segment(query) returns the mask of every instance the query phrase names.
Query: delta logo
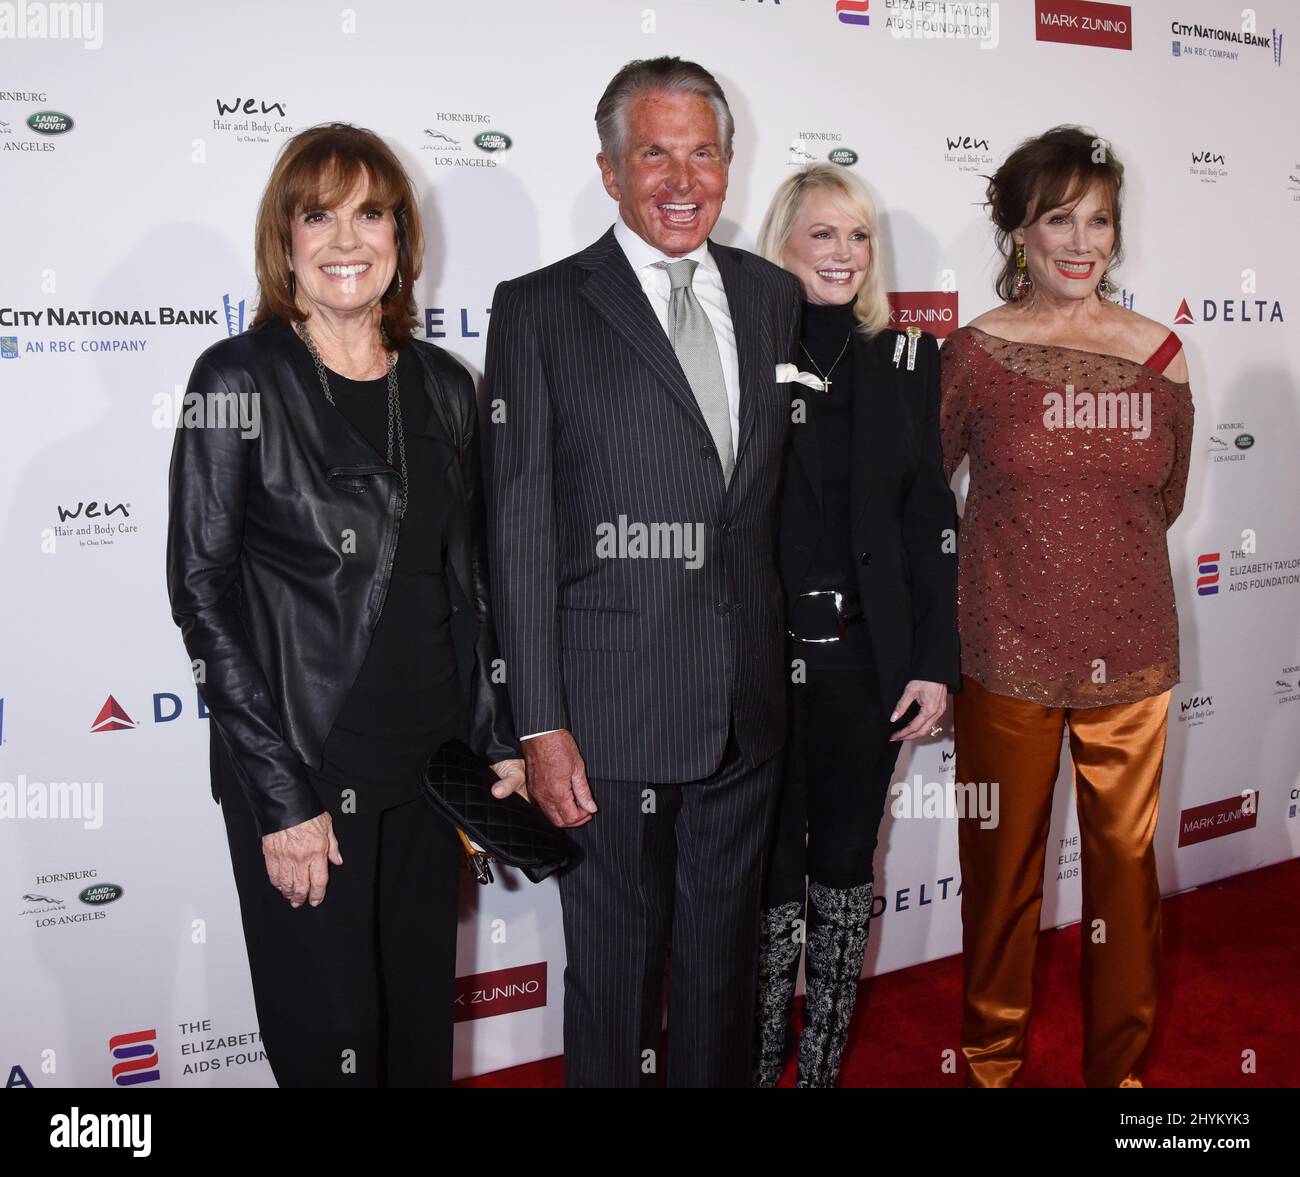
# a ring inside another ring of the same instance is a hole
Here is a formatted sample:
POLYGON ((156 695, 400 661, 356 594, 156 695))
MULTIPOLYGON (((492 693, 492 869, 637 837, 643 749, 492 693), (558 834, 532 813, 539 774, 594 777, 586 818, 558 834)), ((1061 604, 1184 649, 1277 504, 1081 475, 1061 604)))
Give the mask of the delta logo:
POLYGON ((853 25, 865 26, 870 24, 869 7, 869 0, 836 0, 835 9, 838 20, 842 23, 853 25))
POLYGON ((109 1050, 116 1061, 112 1067, 113 1083, 118 1086, 131 1086, 159 1080, 158 1057, 156 1042, 156 1029, 149 1029, 112 1036, 109 1041, 109 1050))
POLYGON ((1035 0, 1035 36, 1037 41, 1084 45, 1123 50, 1132 50, 1132 15, 1130 6, 1081 0, 1035 0))
POLYGON ((1175 325, 1186 325, 1201 322, 1209 323, 1213 322, 1234 324, 1247 323, 1285 323, 1284 312, 1279 300, 1254 298, 1219 299, 1205 298, 1201 300, 1201 315, 1199 320, 1195 318, 1187 299, 1183 297, 1172 319, 1175 325))
POLYGON ((891 311, 889 325, 891 329, 901 331, 914 326, 942 340, 958 326, 958 293, 941 291, 914 291, 910 292, 888 292, 891 311))
MULTIPOLYGON (((91 733, 132 730, 140 725, 110 693, 90 727, 91 733)), ((180 696, 170 692, 157 692, 152 695, 154 724, 172 722, 184 714, 184 705, 180 696)), ((196 691, 196 718, 207 719, 209 712, 200 694, 196 691)))
POLYGON ((1202 554, 1197 557, 1197 568, 1196 591, 1199 596, 1217 595, 1219 591, 1220 575, 1220 552, 1202 554))

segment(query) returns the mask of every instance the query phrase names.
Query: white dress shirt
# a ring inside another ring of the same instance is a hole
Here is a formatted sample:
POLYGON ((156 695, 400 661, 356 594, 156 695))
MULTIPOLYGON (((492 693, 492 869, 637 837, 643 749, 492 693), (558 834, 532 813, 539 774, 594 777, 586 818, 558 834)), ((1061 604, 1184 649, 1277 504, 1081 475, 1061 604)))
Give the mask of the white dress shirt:
MULTIPOLYGON (((720 272, 705 243, 684 257, 698 263, 692 279, 692 290, 705 312, 713 329, 719 351, 728 401, 733 455, 737 454, 739 437, 739 362, 734 328, 720 272)), ((637 235, 619 216, 614 228, 614 235, 627 258, 661 326, 667 335, 671 281, 668 272, 655 263, 684 260, 666 255, 637 235)), ((560 728, 519 737, 524 740, 547 734, 560 728)))

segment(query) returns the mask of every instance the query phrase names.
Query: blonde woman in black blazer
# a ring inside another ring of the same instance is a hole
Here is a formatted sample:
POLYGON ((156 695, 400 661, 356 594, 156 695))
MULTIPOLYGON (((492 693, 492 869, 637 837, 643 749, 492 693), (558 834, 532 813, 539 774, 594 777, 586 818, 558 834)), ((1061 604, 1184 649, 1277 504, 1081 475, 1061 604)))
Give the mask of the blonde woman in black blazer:
POLYGON ((811 1087, 835 1086, 856 994, 873 908, 873 860, 879 823, 901 741, 937 734, 949 687, 959 682, 955 604, 955 503, 942 471, 939 426, 939 355, 935 338, 924 333, 890 331, 876 214, 865 187, 842 167, 818 164, 791 176, 778 189, 763 225, 758 251, 800 278, 805 297, 793 406, 780 506, 779 563, 786 598, 792 710, 783 784, 765 888, 754 1062, 754 1085, 775 1086, 786 1060, 791 1008, 803 941, 807 989, 796 1084, 811 1087))

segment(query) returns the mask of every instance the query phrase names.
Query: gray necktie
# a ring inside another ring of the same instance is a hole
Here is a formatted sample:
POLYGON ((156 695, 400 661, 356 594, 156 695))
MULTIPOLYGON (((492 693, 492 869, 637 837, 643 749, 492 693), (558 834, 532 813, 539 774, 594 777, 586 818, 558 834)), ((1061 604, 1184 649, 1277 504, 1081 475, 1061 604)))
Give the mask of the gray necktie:
POLYGON ((709 318, 691 289, 693 276, 698 263, 690 258, 675 261, 654 263, 668 272, 671 285, 668 315, 668 335, 712 436, 719 456, 725 484, 729 486, 734 466, 730 411, 719 347, 709 318))

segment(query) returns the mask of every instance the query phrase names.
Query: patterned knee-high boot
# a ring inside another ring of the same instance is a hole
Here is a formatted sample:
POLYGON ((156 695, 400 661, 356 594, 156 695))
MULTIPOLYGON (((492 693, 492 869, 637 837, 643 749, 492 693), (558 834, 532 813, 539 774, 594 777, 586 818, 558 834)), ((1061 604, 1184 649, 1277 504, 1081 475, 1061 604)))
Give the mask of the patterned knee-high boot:
POLYGON ((807 926, 806 991, 796 1087, 829 1088, 836 1085, 868 939, 873 892, 872 883, 841 890, 810 882, 807 926))
POLYGON ((790 1021, 803 937, 798 933, 803 913, 803 902, 795 900, 762 911, 760 922, 760 947, 753 1061, 753 1086, 767 1088, 775 1087, 783 1071, 789 1047, 790 1021))

